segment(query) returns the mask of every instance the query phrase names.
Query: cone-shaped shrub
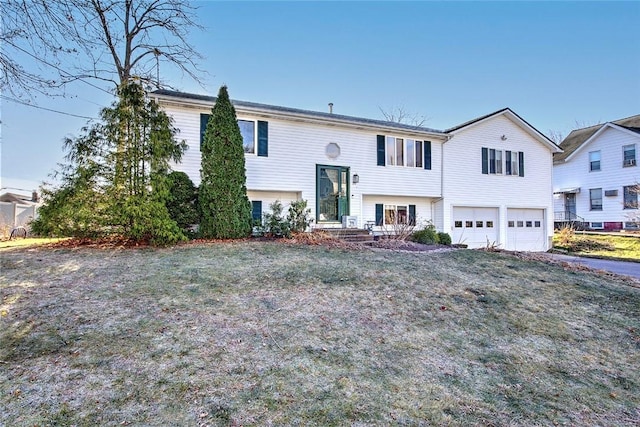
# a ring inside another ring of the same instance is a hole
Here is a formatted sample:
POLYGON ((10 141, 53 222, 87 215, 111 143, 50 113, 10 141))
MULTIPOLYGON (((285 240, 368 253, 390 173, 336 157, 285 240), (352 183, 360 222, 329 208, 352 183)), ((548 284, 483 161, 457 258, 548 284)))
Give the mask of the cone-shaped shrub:
POLYGON ((203 139, 201 150, 202 155, 201 172, 201 184, 199 194, 199 204, 201 211, 200 235, 205 238, 220 238, 227 239, 248 237, 251 232, 251 206, 246 194, 246 181, 244 153, 242 136, 238 125, 235 110, 229 98, 226 86, 222 86, 210 116, 203 139))

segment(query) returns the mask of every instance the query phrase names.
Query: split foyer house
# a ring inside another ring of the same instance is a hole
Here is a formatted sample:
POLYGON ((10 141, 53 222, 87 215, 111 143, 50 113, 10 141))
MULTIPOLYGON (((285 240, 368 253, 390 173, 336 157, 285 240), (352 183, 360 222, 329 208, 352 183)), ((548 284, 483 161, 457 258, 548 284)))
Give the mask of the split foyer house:
POLYGON ((572 131, 559 145, 564 151, 554 155, 554 200, 555 220, 559 223, 574 222, 587 228, 609 230, 638 229, 638 187, 640 183, 640 173, 637 150, 640 146, 640 114, 627 118, 572 131))
MULTIPOLYGON (((314 228, 352 227, 369 229, 378 234, 406 225, 420 226, 432 221, 438 230, 450 233, 454 243, 464 243, 472 247, 495 245, 507 249, 540 251, 549 249, 553 228, 552 184, 552 156, 559 148, 511 110, 504 109, 445 131, 390 122, 239 101, 233 101, 244 142, 248 198, 252 203, 254 218, 261 218, 274 200, 281 200, 286 206, 290 201, 306 199, 315 219, 314 228)), ((215 97, 160 90, 151 94, 171 117, 190 148, 174 169, 186 172, 197 186, 200 182, 200 145, 215 97)))

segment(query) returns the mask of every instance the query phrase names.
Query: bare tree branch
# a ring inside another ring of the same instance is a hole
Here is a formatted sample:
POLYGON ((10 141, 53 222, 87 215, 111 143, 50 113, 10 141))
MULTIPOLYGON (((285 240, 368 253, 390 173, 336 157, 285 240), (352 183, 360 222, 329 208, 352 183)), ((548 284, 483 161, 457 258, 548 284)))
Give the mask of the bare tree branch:
POLYGON ((403 106, 397 106, 386 110, 381 107, 379 109, 385 119, 390 122, 400 123, 407 124, 419 127, 422 127, 429 119, 427 116, 409 113, 403 106))
POLYGON ((564 136, 562 132, 550 129, 547 133, 547 137, 552 141, 557 144, 559 144, 564 140, 564 136))
POLYGON ((9 90, 14 96, 36 92, 49 94, 71 81, 93 79, 103 82, 110 81, 117 86, 134 77, 160 87, 155 67, 161 63, 178 69, 200 84, 203 73, 197 65, 202 56, 191 46, 187 39, 189 31, 202 28, 195 20, 197 8, 181 0, 0 0, 1 15, 0 40, 3 47, 0 51, 0 88, 9 90), (38 69, 24 68, 25 60, 38 62, 38 69))

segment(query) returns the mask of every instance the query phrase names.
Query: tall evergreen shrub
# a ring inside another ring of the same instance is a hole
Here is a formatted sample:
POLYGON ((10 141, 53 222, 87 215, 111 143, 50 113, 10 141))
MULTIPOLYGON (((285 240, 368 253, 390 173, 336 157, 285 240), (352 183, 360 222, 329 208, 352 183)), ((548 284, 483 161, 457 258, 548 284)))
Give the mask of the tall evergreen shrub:
POLYGON ((252 230, 251 206, 246 194, 246 177, 245 162, 242 136, 238 125, 235 109, 231 103, 226 86, 221 86, 216 102, 212 110, 203 139, 202 147, 201 182, 198 199, 201 212, 200 233, 203 238, 221 238, 228 239, 249 237, 252 230))

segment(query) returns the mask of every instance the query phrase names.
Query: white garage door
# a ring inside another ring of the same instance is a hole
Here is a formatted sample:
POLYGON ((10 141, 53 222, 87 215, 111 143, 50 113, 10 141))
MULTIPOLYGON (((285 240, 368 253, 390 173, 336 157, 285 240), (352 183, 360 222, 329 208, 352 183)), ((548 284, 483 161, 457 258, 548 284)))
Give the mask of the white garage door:
POLYGON ((470 207, 453 207, 453 214, 452 243, 461 243, 466 244, 470 248, 486 247, 489 245, 498 244, 499 229, 498 224, 498 208, 470 207))
POLYGON ((512 208, 507 210, 507 244, 506 249, 510 250, 525 251, 542 251, 546 250, 546 230, 544 218, 544 211, 541 209, 516 209, 512 208))

